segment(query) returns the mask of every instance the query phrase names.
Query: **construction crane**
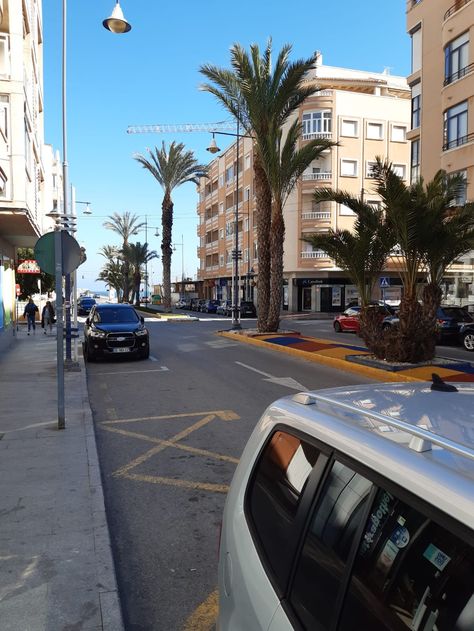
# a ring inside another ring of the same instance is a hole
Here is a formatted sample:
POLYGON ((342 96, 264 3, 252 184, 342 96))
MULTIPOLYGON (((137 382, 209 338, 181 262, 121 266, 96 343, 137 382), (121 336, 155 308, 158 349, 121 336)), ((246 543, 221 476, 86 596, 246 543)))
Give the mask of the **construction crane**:
MULTIPOLYGON (((187 124, 165 124, 129 126, 127 129, 127 134, 158 133, 171 133, 196 132, 223 133, 225 136, 225 130, 235 130, 236 126, 236 121, 220 121, 215 123, 201 123, 195 124, 191 123, 187 124)), ((228 134, 232 136, 236 134, 228 134)))

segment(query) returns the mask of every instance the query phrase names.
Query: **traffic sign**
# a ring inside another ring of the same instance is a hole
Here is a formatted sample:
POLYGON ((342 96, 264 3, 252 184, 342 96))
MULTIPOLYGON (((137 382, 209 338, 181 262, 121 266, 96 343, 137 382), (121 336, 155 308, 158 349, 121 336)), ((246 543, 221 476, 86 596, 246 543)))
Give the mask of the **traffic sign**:
MULTIPOLYGON (((42 236, 36 243, 34 250, 36 260, 43 271, 55 276, 55 253, 54 238, 55 232, 49 232, 42 236)), ((62 253, 62 275, 70 274, 81 264, 81 249, 75 238, 65 231, 61 231, 62 253)))
POLYGON ((380 287, 383 288, 390 287, 390 278, 388 277, 381 277, 380 280, 380 287))

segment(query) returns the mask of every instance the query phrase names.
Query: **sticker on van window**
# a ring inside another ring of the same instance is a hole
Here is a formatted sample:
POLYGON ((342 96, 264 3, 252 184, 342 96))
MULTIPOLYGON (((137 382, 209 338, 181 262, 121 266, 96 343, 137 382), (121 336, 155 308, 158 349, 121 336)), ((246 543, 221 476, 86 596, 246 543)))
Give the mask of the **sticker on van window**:
POLYGON ((403 548, 407 546, 409 542, 410 538, 408 529, 404 526, 398 526, 394 531, 390 537, 390 540, 399 548, 403 548))
POLYGON ((361 556, 367 555, 374 546, 388 517, 392 511, 392 505, 395 499, 390 493, 384 491, 380 496, 378 500, 374 505, 368 520, 360 551, 361 556))
POLYGON ((451 559, 451 558, 434 545, 433 544, 429 544, 424 553, 423 552, 423 556, 434 565, 437 569, 441 571, 444 569, 451 559))

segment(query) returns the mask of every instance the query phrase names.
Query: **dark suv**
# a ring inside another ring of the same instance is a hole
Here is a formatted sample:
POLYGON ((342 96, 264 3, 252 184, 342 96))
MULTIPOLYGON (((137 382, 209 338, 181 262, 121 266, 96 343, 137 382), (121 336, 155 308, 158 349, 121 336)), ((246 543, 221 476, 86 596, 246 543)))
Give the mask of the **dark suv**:
POLYGON ((109 356, 121 354, 132 354, 144 359, 149 358, 149 336, 148 331, 144 325, 144 318, 138 315, 133 306, 126 304, 100 304, 94 306, 84 325, 84 333, 83 352, 85 360, 92 361, 99 357, 109 356))
POLYGON ((254 303, 250 301, 242 301, 240 304, 240 315, 242 318, 247 317, 256 317, 257 313, 256 314, 256 309, 254 303))
POLYGON ((90 312, 92 308, 96 303, 96 299, 89 297, 83 297, 79 299, 78 306, 78 315, 88 315, 90 312))

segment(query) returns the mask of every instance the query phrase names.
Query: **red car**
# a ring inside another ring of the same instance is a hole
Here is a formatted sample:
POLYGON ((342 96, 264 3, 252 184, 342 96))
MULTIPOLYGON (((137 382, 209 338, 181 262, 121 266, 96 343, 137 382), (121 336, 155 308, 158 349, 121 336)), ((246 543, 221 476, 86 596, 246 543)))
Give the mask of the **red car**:
MULTIPOLYGON (((361 308, 360 306, 354 306, 346 309, 342 314, 338 314, 334 319, 333 325, 336 332, 349 331, 359 333, 359 316, 361 308)), ((386 317, 393 315, 393 311, 388 307, 380 305, 370 305, 371 308, 377 308, 381 320, 386 317)))

